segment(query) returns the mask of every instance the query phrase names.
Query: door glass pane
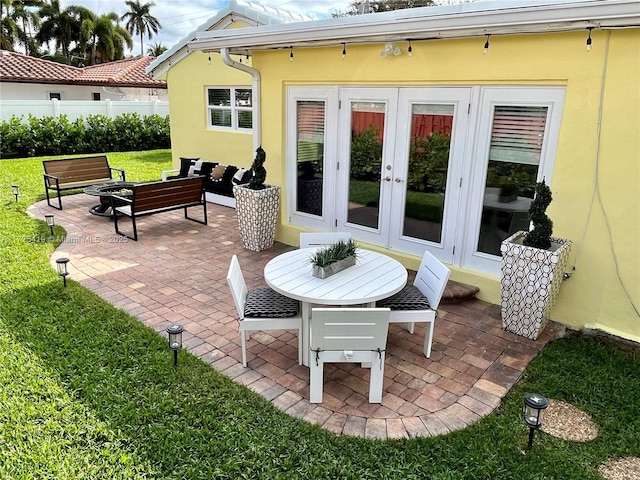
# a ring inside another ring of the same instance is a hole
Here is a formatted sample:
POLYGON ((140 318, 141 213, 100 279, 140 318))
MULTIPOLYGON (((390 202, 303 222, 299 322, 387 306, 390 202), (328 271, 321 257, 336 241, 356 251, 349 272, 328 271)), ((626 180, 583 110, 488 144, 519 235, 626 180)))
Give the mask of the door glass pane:
POLYGON ((441 239, 444 207, 445 200, 454 109, 453 105, 413 104, 412 110, 409 160, 402 235, 438 243, 441 239))
POLYGON ((298 101, 296 109, 297 129, 296 157, 297 165, 297 188, 296 207, 297 211, 319 216, 323 214, 323 174, 325 130, 325 101, 298 101))
POLYGON ((533 198, 541 156, 548 111, 548 107, 496 106, 494 112, 481 223, 478 241, 478 251, 499 256, 501 242, 519 230, 529 230, 528 210, 533 198))
POLYGON ((380 184, 385 114, 385 103, 351 102, 351 138, 349 188, 349 201, 347 217, 347 222, 372 228, 378 229, 379 221, 380 184))

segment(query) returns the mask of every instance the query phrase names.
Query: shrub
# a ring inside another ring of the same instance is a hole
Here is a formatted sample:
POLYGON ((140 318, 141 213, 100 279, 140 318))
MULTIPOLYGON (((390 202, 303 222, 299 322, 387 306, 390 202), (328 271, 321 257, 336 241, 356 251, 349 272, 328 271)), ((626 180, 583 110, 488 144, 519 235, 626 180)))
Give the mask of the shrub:
POLYGON ((2 158, 73 154, 78 153, 99 153, 109 151, 137 151, 166 148, 170 147, 169 117, 162 117, 158 115, 152 115, 141 118, 138 113, 126 113, 112 119, 103 115, 91 115, 85 118, 81 117, 71 122, 65 114, 55 117, 48 116, 40 118, 31 115, 25 120, 20 116, 14 116, 8 121, 0 121, 0 157, 2 158))

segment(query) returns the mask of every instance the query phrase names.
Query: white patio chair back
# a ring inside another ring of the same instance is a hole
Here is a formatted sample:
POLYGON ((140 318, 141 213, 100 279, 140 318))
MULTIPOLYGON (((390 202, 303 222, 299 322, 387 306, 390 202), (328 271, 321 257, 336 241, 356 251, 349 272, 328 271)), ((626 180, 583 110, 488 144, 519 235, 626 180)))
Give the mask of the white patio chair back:
POLYGON ((298 338, 298 363, 302 365, 302 318, 298 302, 283 296, 269 288, 257 289, 252 291, 248 290, 236 255, 232 256, 227 276, 227 282, 230 288, 239 319, 239 330, 241 338, 242 358, 243 367, 247 367, 247 341, 249 340, 251 331, 264 330, 296 329, 298 338), (248 299, 252 292, 257 293, 255 303, 248 299), (266 311, 265 315, 260 315, 261 310, 266 311), (248 308, 252 313, 247 314, 248 308))
POLYGON ((351 238, 351 233, 347 232, 306 232, 304 233, 300 233, 300 248, 325 247, 341 241, 349 241, 351 238))
POLYGON ((323 393, 323 377, 324 363, 371 363, 370 376, 369 403, 381 403, 385 357, 390 312, 389 308, 313 308, 312 313, 310 335, 310 403, 322 403, 323 393))
POLYGON ((450 275, 450 270, 428 251, 425 251, 413 283, 422 293, 428 300, 432 310, 437 310, 450 275))
POLYGON ((240 321, 244 320, 244 312, 246 304, 246 299, 248 291, 240 265, 236 255, 233 254, 227 276, 227 281, 231 291, 234 302, 240 321))
POLYGON ((412 287, 406 287, 401 291, 393 296, 377 302, 377 306, 391 308, 390 323, 406 323, 408 331, 413 335, 415 323, 426 323, 423 352, 426 357, 430 358, 436 314, 450 275, 450 270, 429 252, 425 251, 412 286, 418 289, 418 293, 412 287))

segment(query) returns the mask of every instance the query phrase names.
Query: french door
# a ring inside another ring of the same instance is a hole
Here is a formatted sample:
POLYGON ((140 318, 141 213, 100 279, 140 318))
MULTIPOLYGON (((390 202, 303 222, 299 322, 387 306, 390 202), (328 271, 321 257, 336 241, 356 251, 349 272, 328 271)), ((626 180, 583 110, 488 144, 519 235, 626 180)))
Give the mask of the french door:
POLYGON ((288 217, 291 223, 317 230, 351 232, 355 239, 419 256, 428 250, 444 262, 490 273, 499 272, 499 244, 515 229, 527 228, 526 212, 535 182, 543 178, 550 182, 564 94, 563 88, 445 87, 290 87, 288 91, 287 162, 288 217), (508 199, 507 190, 514 190, 508 199))
POLYGON ((396 250, 421 255, 426 248, 446 262, 452 263, 456 232, 455 216, 447 215, 447 211, 457 211, 460 197, 458 180, 461 176, 462 161, 470 95, 469 88, 341 88, 340 93, 340 109, 338 125, 338 157, 341 163, 336 200, 337 225, 339 230, 351 232, 355 238, 396 250))

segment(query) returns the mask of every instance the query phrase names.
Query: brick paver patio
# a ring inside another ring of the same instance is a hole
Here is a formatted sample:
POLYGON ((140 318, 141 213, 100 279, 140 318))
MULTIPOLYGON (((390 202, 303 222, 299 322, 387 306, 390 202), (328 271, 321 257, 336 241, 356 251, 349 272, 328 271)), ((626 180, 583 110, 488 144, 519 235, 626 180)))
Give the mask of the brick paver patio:
MULTIPOLYGON (((331 364, 325 366, 324 403, 309 403, 309 368, 297 364, 297 339, 291 331, 256 332, 248 343, 248 368, 243 368, 235 308, 225 279, 231 256, 237 254, 249 288, 264 286, 263 269, 268 260, 292 247, 276 242, 273 248, 258 253, 245 250, 239 238, 235 209, 208 203, 209 225, 205 226, 184 219, 181 211, 144 217, 138 222, 139 241, 135 242, 115 234, 112 220, 88 213, 96 199, 83 193, 63 198, 64 211, 49 208, 44 201, 29 207, 29 214, 43 220, 45 213, 55 213, 56 224, 65 228, 69 236, 52 255, 52 266, 59 257, 70 257, 70 277, 163 335, 167 326, 175 322, 184 325, 184 347, 217 370, 252 389, 284 411, 336 433, 380 439, 438 435, 466 427, 494 410, 541 348, 562 329, 553 322, 536 342, 502 331, 499 307, 476 299, 454 304, 441 305, 436 323, 431 359, 422 355, 424 324, 417 324, 413 336, 400 325, 390 325, 382 404, 368 404, 368 371, 353 364, 331 364)), ((416 272, 409 272, 410 282, 416 272)))

